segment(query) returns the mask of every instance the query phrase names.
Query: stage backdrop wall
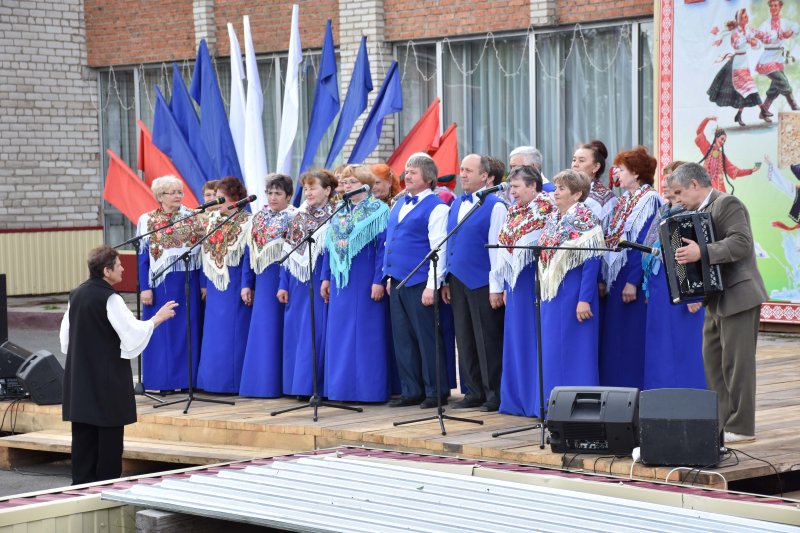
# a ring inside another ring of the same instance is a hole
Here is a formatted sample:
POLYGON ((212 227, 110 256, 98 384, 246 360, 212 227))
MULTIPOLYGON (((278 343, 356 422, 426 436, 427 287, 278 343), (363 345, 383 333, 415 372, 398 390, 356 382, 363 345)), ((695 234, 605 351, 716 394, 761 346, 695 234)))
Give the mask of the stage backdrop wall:
MULTIPOLYGON (((737 73, 749 72, 761 102, 765 101, 770 79, 755 68, 770 45, 765 45, 758 30, 772 18, 766 0, 656 0, 656 21, 659 34, 657 80, 657 142, 661 166, 673 160, 700 162, 705 154, 697 130, 705 118, 714 117, 701 133, 709 142, 713 141, 716 127, 723 128, 727 134, 724 151, 727 162, 741 170, 729 172, 724 188, 743 200, 750 213, 759 265, 771 300, 762 307, 762 321, 800 323, 800 222, 792 211, 800 201, 800 167, 792 173, 791 165, 800 164, 800 111, 792 111, 786 98, 780 95, 771 106, 772 124, 759 119, 759 106, 745 107, 742 116, 744 127, 735 122, 736 108, 719 106, 711 100, 707 92, 718 74, 733 57, 732 66, 737 73), (731 44, 732 34, 725 25, 742 9, 746 9, 749 19, 748 41, 736 49, 731 44), (759 165, 750 175, 741 175, 759 165)), ((794 35, 782 42, 785 74, 796 95, 800 89, 800 42, 796 29, 794 35)), ((780 17, 784 28, 800 25, 800 3, 785 1, 780 17)), ((737 86, 747 85, 747 74, 737 76, 737 86)), ((735 90, 731 80, 727 90, 735 90)))

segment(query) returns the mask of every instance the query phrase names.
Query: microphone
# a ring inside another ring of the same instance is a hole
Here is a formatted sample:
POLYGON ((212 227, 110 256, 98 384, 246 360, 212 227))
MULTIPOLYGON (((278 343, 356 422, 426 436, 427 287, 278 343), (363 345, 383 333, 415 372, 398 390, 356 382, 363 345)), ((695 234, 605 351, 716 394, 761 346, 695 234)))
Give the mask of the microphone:
POLYGON ((223 204, 225 201, 224 197, 218 197, 203 204, 194 209, 194 213, 200 213, 204 212, 209 208, 218 205, 223 204))
POLYGON ((507 190, 509 186, 507 182, 502 182, 502 183, 487 189, 477 192, 476 195, 481 199, 493 193, 507 190))
POLYGON ((617 251, 627 248, 630 249, 634 249, 646 253, 650 254, 657 257, 660 256, 660 250, 639 244, 635 242, 631 242, 626 240, 620 240, 617 247, 617 251))
POLYGON ((238 201, 233 204, 230 204, 227 209, 230 210, 241 208, 257 199, 257 195, 251 195, 238 201))
POLYGON ((366 184, 356 189, 343 194, 341 199, 344 201, 350 200, 349 199, 354 196, 363 193, 367 193, 370 191, 370 187, 366 184))

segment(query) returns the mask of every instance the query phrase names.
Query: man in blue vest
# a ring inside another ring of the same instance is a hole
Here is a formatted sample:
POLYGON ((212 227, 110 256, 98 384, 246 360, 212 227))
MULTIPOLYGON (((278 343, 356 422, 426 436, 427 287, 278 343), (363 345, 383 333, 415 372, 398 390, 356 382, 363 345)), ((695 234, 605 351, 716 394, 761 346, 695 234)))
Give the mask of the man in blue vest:
MULTIPOLYGON (((503 288, 489 273, 496 268, 496 250, 484 248, 486 244, 496 244, 500 230, 505 222, 507 208, 497 195, 489 194, 478 209, 450 239, 447 254, 447 285, 442 291, 444 302, 452 304, 461 380, 468 389, 464 399, 455 404, 454 408, 480 407, 480 411, 497 411, 500 403, 504 314, 503 303, 503 288)), ((491 184, 489 158, 473 154, 463 158, 460 169, 460 180, 463 194, 452 204, 447 222, 447 232, 451 231, 479 201, 478 193, 491 184)))
POLYGON ((437 407, 436 361, 435 356, 438 341, 442 359, 439 366, 440 392, 444 405, 449 391, 441 332, 436 330, 434 322, 434 291, 438 289, 444 277, 446 245, 441 250, 439 267, 436 280, 429 262, 416 272, 402 289, 394 289, 446 235, 446 223, 448 208, 435 193, 438 170, 432 158, 423 152, 411 156, 406 164, 405 181, 406 194, 395 204, 390 214, 387 232, 383 268, 384 275, 389 278, 390 312, 394 345, 401 385, 401 398, 391 401, 390 407, 418 405, 422 408, 437 407))

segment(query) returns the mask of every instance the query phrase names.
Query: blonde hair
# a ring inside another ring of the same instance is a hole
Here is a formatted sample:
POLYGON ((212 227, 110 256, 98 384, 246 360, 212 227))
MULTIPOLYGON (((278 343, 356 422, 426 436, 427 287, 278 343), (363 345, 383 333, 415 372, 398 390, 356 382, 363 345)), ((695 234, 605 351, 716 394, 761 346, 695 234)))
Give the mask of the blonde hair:
POLYGON ((183 191, 183 182, 173 175, 166 175, 154 179, 151 185, 151 189, 156 200, 160 202, 161 197, 168 189, 176 187, 183 191))
POLYGON ((339 175, 339 181, 349 177, 354 177, 362 183, 372 187, 375 182, 375 177, 370 168, 365 165, 359 164, 347 164, 341 171, 339 175))

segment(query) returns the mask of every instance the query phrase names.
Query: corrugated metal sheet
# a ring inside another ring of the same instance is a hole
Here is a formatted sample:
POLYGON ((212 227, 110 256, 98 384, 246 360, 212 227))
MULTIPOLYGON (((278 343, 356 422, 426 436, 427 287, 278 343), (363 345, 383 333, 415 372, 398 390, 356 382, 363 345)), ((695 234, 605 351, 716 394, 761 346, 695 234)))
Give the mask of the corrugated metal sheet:
POLYGON ((102 498, 149 507, 306 532, 348 531, 359 532, 389 531, 484 532, 552 531, 655 532, 709 532, 744 533, 798 531, 789 526, 705 512, 577 492, 378 463, 364 460, 332 457, 309 457, 237 470, 223 470, 214 475, 194 475, 187 479, 167 479, 155 485, 136 485, 125 491, 103 491, 102 498))
POLYGON ((90 249, 103 243, 103 229, 80 229, 82 230, 27 232, 0 232, 0 272, 7 273, 7 290, 9 295, 26 295, 60 293, 69 291, 87 278, 86 258, 90 249))

